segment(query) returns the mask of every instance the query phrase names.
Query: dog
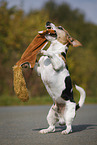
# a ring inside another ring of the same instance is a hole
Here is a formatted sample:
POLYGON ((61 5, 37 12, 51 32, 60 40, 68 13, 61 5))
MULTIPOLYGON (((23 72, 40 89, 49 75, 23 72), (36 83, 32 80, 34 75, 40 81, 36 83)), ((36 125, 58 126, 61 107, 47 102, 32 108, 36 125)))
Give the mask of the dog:
MULTIPOLYGON (((85 93, 84 89, 76 85, 75 84, 76 89, 80 92, 80 99, 77 105, 75 102, 73 96, 73 92, 72 83, 69 72, 66 62, 66 56, 69 45, 71 45, 74 47, 82 46, 81 45, 81 43, 77 40, 71 37, 67 31, 62 27, 61 26, 57 27, 52 23, 51 22, 47 22, 46 24, 46 28, 55 30, 56 33, 54 35, 48 34, 45 35, 46 39, 51 42, 51 43, 50 47, 46 50, 41 50, 41 54, 42 52, 43 56, 41 56, 38 62, 39 63, 36 63, 34 68, 41 77, 42 80, 47 90, 47 91, 53 100, 54 104, 51 107, 47 116, 47 121, 49 125, 50 126, 46 129, 43 129, 39 131, 39 132, 43 134, 53 132, 55 132, 55 125, 58 121, 60 125, 66 125, 66 129, 62 131, 62 134, 70 134, 68 133, 72 132, 72 122, 75 116, 76 112, 79 108, 83 106, 85 99, 86 94, 85 93)), ((42 32, 43 31, 39 31, 40 35, 42 32)))

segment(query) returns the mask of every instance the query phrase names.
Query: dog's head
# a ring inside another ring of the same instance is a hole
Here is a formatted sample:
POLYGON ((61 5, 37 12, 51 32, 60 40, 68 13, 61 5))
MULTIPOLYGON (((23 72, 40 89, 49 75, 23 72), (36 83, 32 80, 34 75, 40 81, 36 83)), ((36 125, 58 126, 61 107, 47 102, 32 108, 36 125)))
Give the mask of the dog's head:
POLYGON ((82 46, 82 44, 77 40, 71 37, 67 31, 61 26, 56 27, 53 23, 49 22, 46 23, 46 27, 47 29, 51 29, 55 30, 56 33, 53 35, 47 34, 46 37, 47 40, 52 41, 57 40, 61 43, 65 45, 65 44, 70 45, 72 45, 74 47, 82 46))

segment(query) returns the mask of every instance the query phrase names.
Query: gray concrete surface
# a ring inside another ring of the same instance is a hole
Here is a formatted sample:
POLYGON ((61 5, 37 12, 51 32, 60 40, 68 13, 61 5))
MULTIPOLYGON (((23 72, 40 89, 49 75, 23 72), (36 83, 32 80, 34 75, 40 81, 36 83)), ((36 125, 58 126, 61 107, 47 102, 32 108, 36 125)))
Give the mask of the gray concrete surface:
POLYGON ((46 119, 46 116, 50 106, 38 106, 18 107, 0 107, 0 145, 97 145, 97 105, 84 105, 77 113, 77 115, 73 123, 73 133, 72 133, 68 135, 61 135, 61 131, 63 130, 63 127, 60 127, 57 123, 56 132, 54 133, 44 134, 40 134, 38 133, 40 129, 45 128, 48 126, 46 119))

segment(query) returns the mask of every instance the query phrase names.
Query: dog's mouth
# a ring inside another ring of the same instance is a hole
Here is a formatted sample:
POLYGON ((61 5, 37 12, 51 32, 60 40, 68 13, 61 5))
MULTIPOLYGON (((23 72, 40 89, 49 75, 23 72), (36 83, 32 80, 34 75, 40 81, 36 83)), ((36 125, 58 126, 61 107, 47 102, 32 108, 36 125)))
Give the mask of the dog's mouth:
POLYGON ((47 29, 51 29, 51 26, 46 26, 47 29))
MULTIPOLYGON (((56 38, 57 37, 57 33, 55 29, 54 31, 56 33, 48 33, 49 36, 56 38)), ((51 29, 51 27, 46 28, 49 29, 51 29)))
POLYGON ((49 35, 53 37, 57 37, 57 33, 56 32, 53 34, 50 33, 49 35))
POLYGON ((51 22, 47 21, 49 22, 46 22, 46 27, 47 29, 51 29, 51 22))
MULTIPOLYGON (((51 26, 51 22, 47 21, 49 22, 46 22, 46 29, 53 29, 51 26)), ((54 31, 56 32, 52 34, 52 33, 47 34, 53 37, 57 37, 57 33, 55 29, 54 31)))

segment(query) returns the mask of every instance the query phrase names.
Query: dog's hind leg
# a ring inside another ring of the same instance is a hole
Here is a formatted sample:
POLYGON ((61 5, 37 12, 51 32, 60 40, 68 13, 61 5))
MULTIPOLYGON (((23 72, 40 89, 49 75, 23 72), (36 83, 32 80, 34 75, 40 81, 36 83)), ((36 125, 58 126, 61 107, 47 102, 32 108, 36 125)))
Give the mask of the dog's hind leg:
POLYGON ((64 115, 66 126, 66 130, 64 130, 63 129, 62 134, 70 134, 68 133, 72 132, 72 122, 75 116, 75 111, 76 103, 70 102, 69 101, 66 105, 66 109, 64 115))
POLYGON ((57 115, 53 108, 53 104, 52 107, 51 107, 47 116, 47 119, 49 126, 47 129, 43 129, 39 131, 39 133, 46 134, 46 133, 55 132, 55 125, 58 120, 58 116, 57 115))

